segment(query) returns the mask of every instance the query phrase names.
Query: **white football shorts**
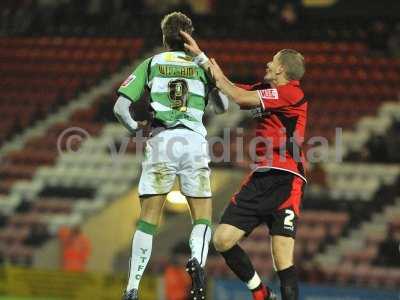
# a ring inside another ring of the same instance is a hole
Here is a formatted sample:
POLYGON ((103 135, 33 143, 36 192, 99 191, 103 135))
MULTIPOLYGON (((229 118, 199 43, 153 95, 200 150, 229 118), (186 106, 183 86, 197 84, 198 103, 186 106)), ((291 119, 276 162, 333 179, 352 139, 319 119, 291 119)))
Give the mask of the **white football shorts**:
POLYGON ((147 140, 146 145, 144 161, 142 163, 142 171, 139 186, 139 196, 163 194, 170 192, 173 186, 176 176, 179 175, 180 188, 183 195, 191 197, 211 197, 210 176, 208 143, 203 136, 189 129, 181 128, 177 128, 167 129, 147 140))

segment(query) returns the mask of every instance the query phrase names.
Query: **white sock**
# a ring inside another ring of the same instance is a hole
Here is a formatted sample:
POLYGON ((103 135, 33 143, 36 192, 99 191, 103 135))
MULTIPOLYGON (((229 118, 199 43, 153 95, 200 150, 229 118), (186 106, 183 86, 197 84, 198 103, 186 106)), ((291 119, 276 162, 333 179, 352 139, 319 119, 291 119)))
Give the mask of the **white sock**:
POLYGON ((256 271, 252 279, 246 283, 247 287, 251 290, 253 290, 257 288, 261 283, 261 280, 258 274, 257 273, 256 271))
POLYGON ((151 255, 152 247, 153 235, 144 232, 140 230, 136 230, 133 238, 132 245, 132 250, 130 262, 130 266, 128 283, 126 291, 133 289, 138 289, 141 278, 148 263, 151 255))
POLYGON ((206 262, 207 257, 212 233, 210 226, 203 224, 198 224, 193 227, 190 237, 189 243, 191 250, 191 258, 196 258, 202 267, 204 267, 206 262))

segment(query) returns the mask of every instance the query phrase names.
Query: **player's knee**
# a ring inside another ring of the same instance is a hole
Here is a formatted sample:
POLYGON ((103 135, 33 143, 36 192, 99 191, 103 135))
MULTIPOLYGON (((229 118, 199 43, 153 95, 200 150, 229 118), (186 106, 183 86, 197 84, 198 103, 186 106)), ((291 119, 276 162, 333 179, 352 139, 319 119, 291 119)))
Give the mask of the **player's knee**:
POLYGON ((161 214, 161 212, 159 209, 155 208, 149 208, 145 210, 142 210, 140 215, 140 219, 150 223, 153 224, 158 225, 161 214))
POLYGON ((141 210, 140 215, 140 219, 153 224, 158 224, 162 213, 163 203, 163 198, 158 196, 154 196, 154 197, 147 198, 144 200, 142 202, 141 210))
POLYGON ((234 244, 229 236, 218 231, 216 231, 213 238, 213 244, 215 248, 218 252, 224 252, 230 249, 234 244))
POLYGON ((198 220, 200 219, 209 221, 211 224, 212 214, 212 203, 210 198, 197 198, 187 197, 191 213, 192 216, 194 220, 198 220))
POLYGON ((277 270, 278 271, 286 269, 292 266, 293 264, 293 260, 291 256, 290 255, 286 256, 282 254, 277 254, 279 255, 274 255, 274 260, 275 266, 277 270))

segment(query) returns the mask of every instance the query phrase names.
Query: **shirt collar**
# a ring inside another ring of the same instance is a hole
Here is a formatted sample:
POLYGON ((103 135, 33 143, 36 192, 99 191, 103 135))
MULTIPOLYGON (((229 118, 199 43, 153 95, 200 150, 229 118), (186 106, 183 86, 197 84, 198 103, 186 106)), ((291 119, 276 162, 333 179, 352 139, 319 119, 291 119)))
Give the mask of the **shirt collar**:
POLYGON ((298 80, 290 80, 290 81, 283 85, 279 86, 277 86, 277 88, 282 87, 290 86, 294 86, 299 87, 300 85, 300 81, 298 80))
POLYGON ((300 81, 298 80, 292 80, 287 84, 295 86, 300 86, 300 81))

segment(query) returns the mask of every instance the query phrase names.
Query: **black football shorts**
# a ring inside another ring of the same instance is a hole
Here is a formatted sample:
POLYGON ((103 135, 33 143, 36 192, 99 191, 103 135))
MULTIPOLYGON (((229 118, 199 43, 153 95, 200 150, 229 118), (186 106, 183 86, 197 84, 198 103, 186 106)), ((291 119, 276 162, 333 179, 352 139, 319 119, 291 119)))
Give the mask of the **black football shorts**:
POLYGON ((290 172, 273 169, 263 172, 254 172, 249 175, 242 185, 240 191, 234 194, 230 202, 225 209, 221 218, 220 224, 229 224, 245 231, 248 236, 256 226, 265 223, 269 227, 270 235, 280 235, 294 238, 296 233, 296 226, 303 194, 304 181, 298 176, 290 172))

